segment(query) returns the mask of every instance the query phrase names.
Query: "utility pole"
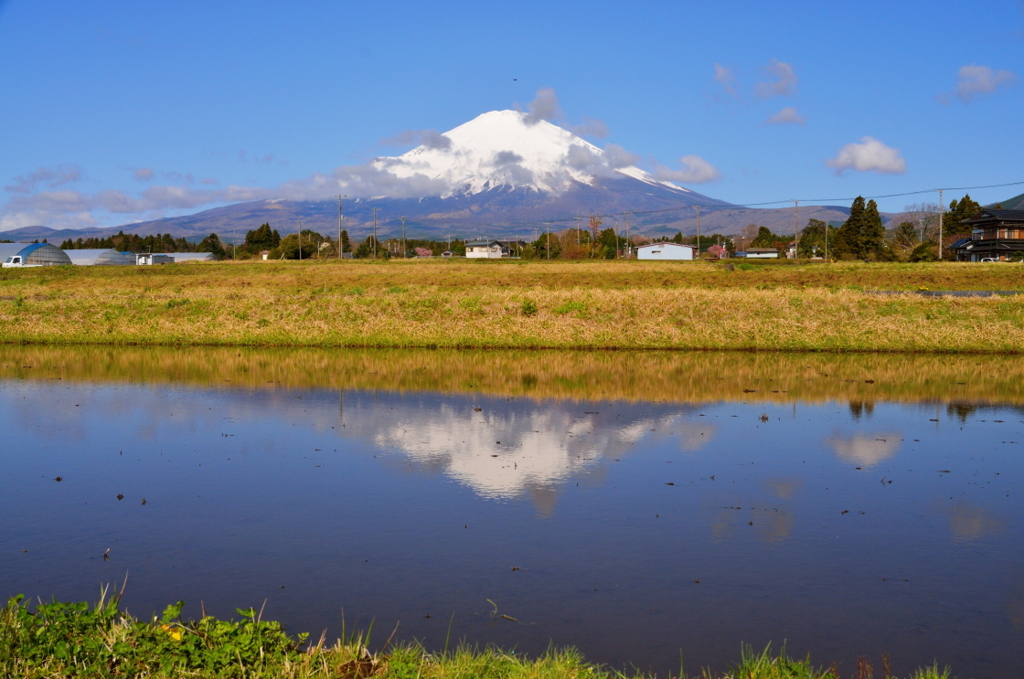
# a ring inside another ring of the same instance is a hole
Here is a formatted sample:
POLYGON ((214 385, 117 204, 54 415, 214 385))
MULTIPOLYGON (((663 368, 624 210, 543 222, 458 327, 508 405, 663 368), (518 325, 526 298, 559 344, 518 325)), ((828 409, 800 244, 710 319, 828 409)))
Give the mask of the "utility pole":
POLYGON ((298 250, 299 254, 299 260, 302 261, 302 222, 300 219, 299 223, 298 238, 299 246, 298 250))
POLYGON ((921 231, 920 242, 924 243, 925 233, 925 218, 920 218, 919 222, 921 226, 921 231))
POLYGON ((628 259, 631 250, 630 229, 630 217, 632 213, 627 211, 626 214, 626 232, 625 255, 628 259))
POLYGON ((943 215, 944 211, 943 194, 944 189, 938 189, 939 197, 939 231, 938 258, 941 262, 943 258, 943 215))
POLYGON ((550 225, 547 223, 545 223, 546 235, 546 258, 550 260, 550 225))
POLYGON ((342 252, 343 248, 342 241, 342 235, 343 209, 342 196, 338 194, 338 260, 342 259, 342 252))
POLYGON ((829 258, 828 249, 828 238, 830 226, 827 221, 825 224, 825 259, 827 263, 831 263, 829 258))
POLYGON ((377 213, 378 207, 372 207, 373 217, 373 256, 375 260, 377 257, 377 213))
POLYGON ((577 225, 576 233, 577 237, 577 245, 580 246, 581 244, 580 227, 580 223, 581 217, 577 215, 575 218, 577 225))
POLYGON ((798 207, 799 201, 794 199, 794 259, 798 259, 799 233, 799 212, 798 207))
POLYGON ((403 255, 403 259, 407 258, 406 232, 405 224, 407 219, 404 215, 402 218, 401 216, 402 226, 402 235, 403 255))
POLYGON ((697 247, 696 255, 696 259, 700 260, 700 245, 701 235, 700 212, 700 205, 695 206, 696 212, 696 227, 697 239, 696 243, 697 247))

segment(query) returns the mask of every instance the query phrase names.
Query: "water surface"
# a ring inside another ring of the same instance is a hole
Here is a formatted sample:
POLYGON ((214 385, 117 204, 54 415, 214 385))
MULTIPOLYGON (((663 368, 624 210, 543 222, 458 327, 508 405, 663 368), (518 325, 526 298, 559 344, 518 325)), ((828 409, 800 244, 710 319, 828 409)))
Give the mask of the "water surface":
POLYGON ((231 615, 235 607, 260 606, 294 631, 339 633, 342 614, 349 625, 375 622, 379 642, 400 622, 399 636, 441 649, 447 636, 538 653, 550 643, 578 646, 591 660, 665 672, 736 661, 740 643, 788 642, 789 651, 852 669, 856 656, 890 654, 899 673, 938 659, 962 677, 1016 676, 1024 661, 1024 508, 1021 499, 1024 398, 1019 361, 987 357, 803 356, 732 354, 505 352, 360 352, 0 348, 0 465, 6 481, 0 504, 0 594, 95 600, 99 585, 128 578, 127 607, 143 617, 183 598, 187 614, 231 615))

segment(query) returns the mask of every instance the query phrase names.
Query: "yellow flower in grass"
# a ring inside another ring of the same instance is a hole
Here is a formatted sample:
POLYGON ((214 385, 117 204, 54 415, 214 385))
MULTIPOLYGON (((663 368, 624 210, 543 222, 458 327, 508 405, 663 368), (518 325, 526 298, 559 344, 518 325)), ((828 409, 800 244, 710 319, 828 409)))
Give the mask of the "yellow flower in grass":
POLYGON ((171 626, 166 624, 162 624, 161 627, 162 630, 168 633, 169 636, 176 641, 180 641, 182 637, 182 633, 180 629, 176 628, 172 628, 171 626))

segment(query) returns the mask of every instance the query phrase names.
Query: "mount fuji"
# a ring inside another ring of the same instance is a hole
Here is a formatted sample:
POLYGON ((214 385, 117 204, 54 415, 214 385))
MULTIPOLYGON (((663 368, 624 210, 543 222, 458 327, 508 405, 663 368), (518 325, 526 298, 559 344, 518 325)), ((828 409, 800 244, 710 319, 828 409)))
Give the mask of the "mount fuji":
POLYGON ((602 180, 623 182, 634 191, 647 192, 657 190, 689 205, 727 205, 722 201, 717 201, 671 183, 657 180, 632 164, 634 157, 616 146, 604 151, 567 130, 519 111, 506 110, 486 113, 446 133, 425 135, 424 143, 400 157, 379 158, 371 163, 377 169, 437 193, 438 197, 470 196, 494 190, 535 192, 551 198, 587 187, 600 187, 602 180))
MULTIPOLYGON (((332 235, 338 231, 337 195, 344 195, 344 226, 354 239, 362 240, 373 226, 373 208, 377 208, 377 234, 382 238, 398 234, 404 216, 409 237, 443 238, 450 234, 459 237, 531 238, 546 228, 562 231, 593 214, 606 216, 604 225, 624 227, 624 213, 647 213, 630 215, 636 231, 650 235, 695 232, 695 207, 704 207, 704 232, 737 233, 744 225, 755 222, 777 230, 792 230, 792 210, 753 210, 718 200, 658 178, 634 165, 639 158, 612 144, 602 149, 567 130, 524 111, 506 110, 487 112, 445 133, 429 132, 414 133, 420 145, 399 156, 378 158, 364 165, 346 167, 278 187, 268 198, 209 209, 199 213, 103 229, 54 231, 36 226, 7 233, 20 238, 60 238, 125 232, 142 234, 169 233, 177 237, 201 237, 216 231, 225 241, 241 242, 246 232, 266 222, 283 234, 301 227, 332 235)), ((809 207, 801 210, 801 218, 846 219, 848 208, 809 207)))

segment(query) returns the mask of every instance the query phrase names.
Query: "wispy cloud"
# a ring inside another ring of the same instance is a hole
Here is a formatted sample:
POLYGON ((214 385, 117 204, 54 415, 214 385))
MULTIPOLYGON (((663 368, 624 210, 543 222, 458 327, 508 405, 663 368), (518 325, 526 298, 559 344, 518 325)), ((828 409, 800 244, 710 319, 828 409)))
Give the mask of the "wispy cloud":
POLYGON ((610 133, 608 126, 601 120, 586 117, 582 117, 582 122, 578 125, 565 125, 564 128, 579 136, 603 139, 608 137, 610 133))
MULTIPOLYGON (((149 186, 139 194, 133 195, 119 189, 91 192, 73 189, 69 185, 86 178, 81 168, 72 163, 49 168, 40 168, 34 172, 16 177, 13 183, 5 187, 12 195, 5 205, 0 206, 0 231, 27 226, 44 225, 56 228, 83 228, 97 225, 99 216, 115 215, 120 219, 159 218, 170 212, 191 210, 209 205, 268 197, 272 192, 265 189, 251 189, 239 187, 214 188, 219 182, 211 177, 200 180, 205 188, 193 188, 193 175, 174 172, 159 173, 166 183, 149 186)), ((158 174, 150 167, 139 167, 131 171, 133 178, 141 182, 151 182, 158 174)))
POLYGON ((382 146, 407 146, 412 144, 424 146, 431 149, 446 150, 451 147, 451 139, 435 130, 409 130, 388 138, 382 139, 377 143, 382 146))
POLYGON ((971 64, 960 67, 958 74, 958 79, 956 87, 951 93, 940 95, 939 99, 942 104, 951 104, 951 98, 957 98, 966 104, 971 102, 975 97, 992 93, 998 89, 1012 85, 1017 82, 1017 74, 1007 70, 995 70, 988 66, 971 64))
POLYGON ((55 188, 67 184, 77 182, 84 178, 80 167, 74 164, 63 164, 53 167, 40 167, 36 171, 23 175, 14 178, 13 183, 4 187, 7 192, 26 194, 35 192, 40 185, 50 188, 55 188))
MULTIPOLYGON (((579 124, 573 124, 565 120, 556 92, 553 88, 539 88, 536 93, 535 98, 526 107, 527 115, 524 121, 530 126, 542 121, 552 122, 578 136, 602 139, 610 137, 610 131, 606 123, 601 120, 584 116, 579 124)), ((516 111, 524 112, 524 107, 516 102, 513 106, 516 111)))
POLYGON ((563 114, 558 101, 554 88, 541 88, 537 90, 534 100, 530 102, 527 106, 529 113, 526 119, 527 124, 534 124, 541 121, 553 121, 551 120, 562 118, 563 114))
POLYGON ((805 118, 798 112, 796 107, 787 107, 766 119, 765 123, 772 125, 780 125, 791 124, 802 125, 806 124, 805 118))
POLYGON ((259 164, 270 164, 274 162, 274 156, 271 154, 266 154, 258 156, 251 156, 244 150, 238 150, 238 156, 239 160, 244 163, 259 164))
POLYGON ((639 156, 628 151, 621 146, 614 144, 608 144, 604 150, 604 157, 611 168, 617 169, 636 165, 640 160, 639 156))
POLYGON ((771 80, 758 83, 755 94, 758 99, 766 99, 784 95, 788 96, 795 94, 797 83, 797 77, 791 64, 774 59, 763 69, 765 73, 771 80))
POLYGON ((691 184, 707 183, 718 179, 721 175, 715 167, 701 157, 694 155, 685 155, 680 160, 681 169, 676 170, 659 165, 654 170, 653 175, 656 179, 691 184))
POLYGON ((732 69, 721 65, 715 62, 714 67, 715 74, 714 78, 730 96, 737 96, 737 92, 735 84, 736 78, 732 69))
POLYGON ((898 149, 887 146, 882 142, 870 136, 865 136, 859 142, 846 144, 838 152, 835 158, 828 160, 826 164, 835 169, 837 174, 842 174, 845 170, 869 171, 887 174, 901 174, 906 172, 906 163, 898 149))

